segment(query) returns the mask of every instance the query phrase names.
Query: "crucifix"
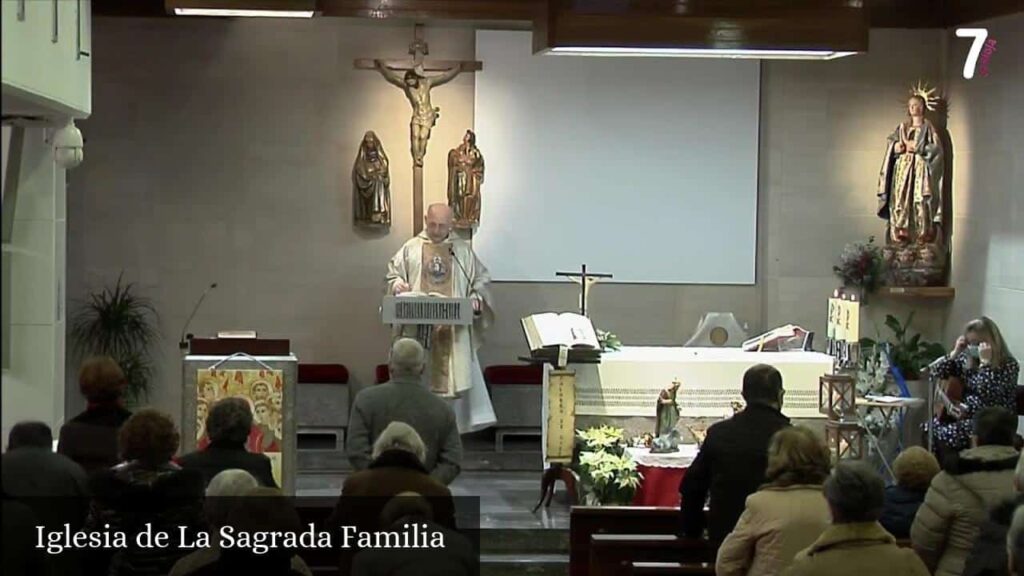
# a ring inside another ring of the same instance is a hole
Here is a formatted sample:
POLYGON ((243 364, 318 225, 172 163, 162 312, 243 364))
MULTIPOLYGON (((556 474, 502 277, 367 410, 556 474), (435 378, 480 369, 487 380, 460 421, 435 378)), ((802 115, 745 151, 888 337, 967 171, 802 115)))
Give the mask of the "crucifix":
POLYGON ((415 234, 420 234, 423 226, 423 163, 432 127, 436 124, 441 109, 432 105, 430 97, 431 88, 445 84, 463 72, 473 72, 482 70, 482 63, 478 61, 466 61, 424 60, 424 56, 430 53, 423 37, 423 25, 415 24, 414 39, 409 48, 410 60, 356 59, 354 65, 356 69, 375 70, 381 73, 387 81, 403 90, 412 107, 410 127, 411 152, 413 159, 413 226, 415 234), (427 72, 440 72, 429 76, 427 72))
POLYGON ((581 272, 556 272, 556 276, 566 277, 581 285, 580 306, 580 314, 585 317, 588 316, 588 298, 591 285, 602 279, 613 278, 612 274, 588 272, 586 264, 582 264, 581 272))

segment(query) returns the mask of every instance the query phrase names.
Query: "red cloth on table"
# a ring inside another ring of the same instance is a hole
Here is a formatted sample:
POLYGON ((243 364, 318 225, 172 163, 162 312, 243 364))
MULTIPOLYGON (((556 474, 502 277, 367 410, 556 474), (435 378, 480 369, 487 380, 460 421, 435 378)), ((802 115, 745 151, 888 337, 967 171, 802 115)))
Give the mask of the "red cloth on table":
POLYGON ((634 496, 632 504, 638 506, 658 506, 679 507, 681 502, 679 488, 687 468, 653 467, 638 465, 637 469, 642 474, 643 478, 634 496))

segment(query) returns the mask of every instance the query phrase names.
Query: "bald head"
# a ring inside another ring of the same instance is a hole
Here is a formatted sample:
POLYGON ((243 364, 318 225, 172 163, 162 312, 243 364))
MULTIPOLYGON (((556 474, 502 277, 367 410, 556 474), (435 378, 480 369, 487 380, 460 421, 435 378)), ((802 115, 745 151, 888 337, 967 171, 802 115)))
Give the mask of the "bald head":
POLYGON ((451 230, 453 218, 451 208, 444 204, 436 203, 429 206, 424 218, 426 232, 431 241, 436 243, 442 242, 447 238, 451 230))
POLYGON ((425 351, 418 341, 410 338, 401 338, 396 340, 392 347, 389 363, 389 367, 390 373, 394 376, 417 376, 421 375, 425 367, 426 357, 425 351))

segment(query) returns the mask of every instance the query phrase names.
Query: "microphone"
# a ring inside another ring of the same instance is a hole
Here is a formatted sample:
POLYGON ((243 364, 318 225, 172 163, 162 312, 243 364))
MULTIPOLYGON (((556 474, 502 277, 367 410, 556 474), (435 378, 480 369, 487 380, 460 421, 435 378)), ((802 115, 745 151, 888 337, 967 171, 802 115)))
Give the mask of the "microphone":
POLYGON ((188 341, 193 337, 189 334, 186 340, 186 334, 191 322, 195 316, 202 303, 210 292, 219 285, 215 282, 209 285, 203 292, 197 301, 182 330, 178 348, 183 351, 187 350, 189 346, 188 341))
MULTIPOLYGON (((466 279, 467 285, 471 287, 471 282, 468 274, 465 268, 456 253, 453 244, 449 243, 448 249, 450 254, 453 258, 466 279)), ((480 316, 482 312, 474 309, 474 316, 480 316)))

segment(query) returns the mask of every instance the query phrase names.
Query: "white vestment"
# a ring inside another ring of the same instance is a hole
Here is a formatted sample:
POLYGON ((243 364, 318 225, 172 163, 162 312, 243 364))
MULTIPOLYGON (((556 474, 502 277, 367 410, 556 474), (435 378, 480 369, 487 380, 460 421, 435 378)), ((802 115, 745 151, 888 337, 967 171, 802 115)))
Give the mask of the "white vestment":
MULTIPOLYGON (((448 369, 456 394, 450 401, 456 416, 459 433, 467 433, 483 429, 496 424, 496 419, 476 353, 482 341, 482 333, 494 317, 488 285, 490 278, 487 269, 476 257, 467 241, 450 237, 443 242, 451 244, 455 261, 452 273, 452 297, 469 297, 479 301, 481 306, 481 313, 471 326, 454 326, 451 354, 448 359, 448 369)), ((413 292, 425 291, 421 285, 423 244, 432 242, 424 232, 406 242, 389 262, 386 284, 386 292, 392 295, 394 286, 399 281, 405 281, 413 292)))

